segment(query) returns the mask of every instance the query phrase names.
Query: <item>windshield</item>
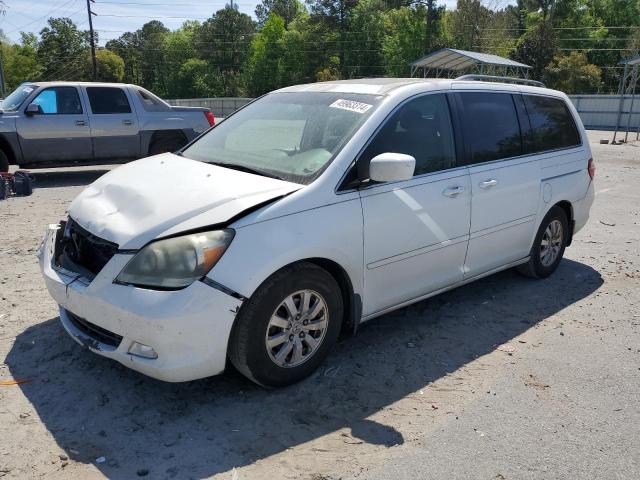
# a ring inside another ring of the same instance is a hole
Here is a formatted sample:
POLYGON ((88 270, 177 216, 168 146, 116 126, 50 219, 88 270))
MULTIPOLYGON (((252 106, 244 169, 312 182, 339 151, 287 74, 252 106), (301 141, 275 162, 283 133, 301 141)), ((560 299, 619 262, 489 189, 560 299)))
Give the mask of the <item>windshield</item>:
POLYGON ((35 85, 22 84, 8 96, 3 100, 1 105, 3 110, 9 112, 17 110, 36 87, 35 85))
POLYGON ((380 102, 382 97, 373 95, 315 92, 284 92, 270 94, 252 103, 223 121, 182 152, 183 156, 190 159, 262 173, 296 183, 309 184, 320 174, 380 102))

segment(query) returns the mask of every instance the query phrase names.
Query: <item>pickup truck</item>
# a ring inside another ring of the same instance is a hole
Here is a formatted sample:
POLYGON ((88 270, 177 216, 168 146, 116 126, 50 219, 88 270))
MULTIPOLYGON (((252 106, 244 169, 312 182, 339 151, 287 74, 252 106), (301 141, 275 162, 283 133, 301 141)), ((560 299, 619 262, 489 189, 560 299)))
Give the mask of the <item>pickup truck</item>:
POLYGON ((31 168, 88 164, 119 163, 148 156, 177 150, 213 125, 216 121, 210 110, 205 108, 171 106, 150 92, 138 86, 129 84, 84 82, 28 82, 22 84, 2 101, 0 113, 0 172, 7 171, 11 163, 24 168, 31 168))

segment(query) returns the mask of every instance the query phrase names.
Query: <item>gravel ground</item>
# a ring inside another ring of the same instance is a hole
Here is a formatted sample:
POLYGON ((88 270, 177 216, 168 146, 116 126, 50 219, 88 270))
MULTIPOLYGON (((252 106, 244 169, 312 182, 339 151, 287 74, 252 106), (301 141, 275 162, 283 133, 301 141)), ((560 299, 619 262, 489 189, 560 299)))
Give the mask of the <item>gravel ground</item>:
POLYGON ((317 374, 296 386, 276 391, 262 390, 232 371, 218 377, 184 384, 167 384, 155 381, 81 349, 64 333, 39 273, 35 253, 46 225, 61 219, 70 200, 106 169, 80 168, 37 172, 37 188, 32 196, 0 202, 0 382, 15 379, 27 381, 19 385, 0 385, 0 478, 212 478, 235 479, 271 478, 321 480, 350 479, 415 479, 640 478, 640 179, 640 145, 597 145, 598 138, 610 138, 610 134, 591 132, 597 166, 596 200, 588 226, 576 237, 558 271, 546 281, 533 281, 507 271, 366 323, 355 337, 344 338, 317 374))

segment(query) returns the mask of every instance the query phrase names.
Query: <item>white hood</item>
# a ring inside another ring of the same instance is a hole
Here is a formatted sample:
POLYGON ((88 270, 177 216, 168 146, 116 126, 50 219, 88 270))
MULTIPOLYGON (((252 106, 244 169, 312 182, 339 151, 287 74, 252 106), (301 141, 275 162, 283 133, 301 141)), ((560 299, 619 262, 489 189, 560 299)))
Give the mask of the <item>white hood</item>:
POLYGON ((251 207, 300 189, 302 185, 207 164, 167 153, 137 161, 119 167, 104 175, 84 190, 70 205, 68 213, 78 224, 96 236, 117 243, 121 249, 137 249, 156 238, 196 228, 223 223, 251 207))

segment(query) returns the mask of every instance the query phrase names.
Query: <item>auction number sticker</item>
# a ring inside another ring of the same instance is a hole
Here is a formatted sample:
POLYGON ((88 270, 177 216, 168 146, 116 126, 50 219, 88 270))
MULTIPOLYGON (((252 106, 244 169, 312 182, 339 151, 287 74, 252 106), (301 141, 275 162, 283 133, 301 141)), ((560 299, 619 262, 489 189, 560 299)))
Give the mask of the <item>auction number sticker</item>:
POLYGON ((350 100, 342 99, 338 99, 330 105, 330 107, 342 109, 359 113, 364 113, 369 110, 373 105, 365 103, 350 100))

